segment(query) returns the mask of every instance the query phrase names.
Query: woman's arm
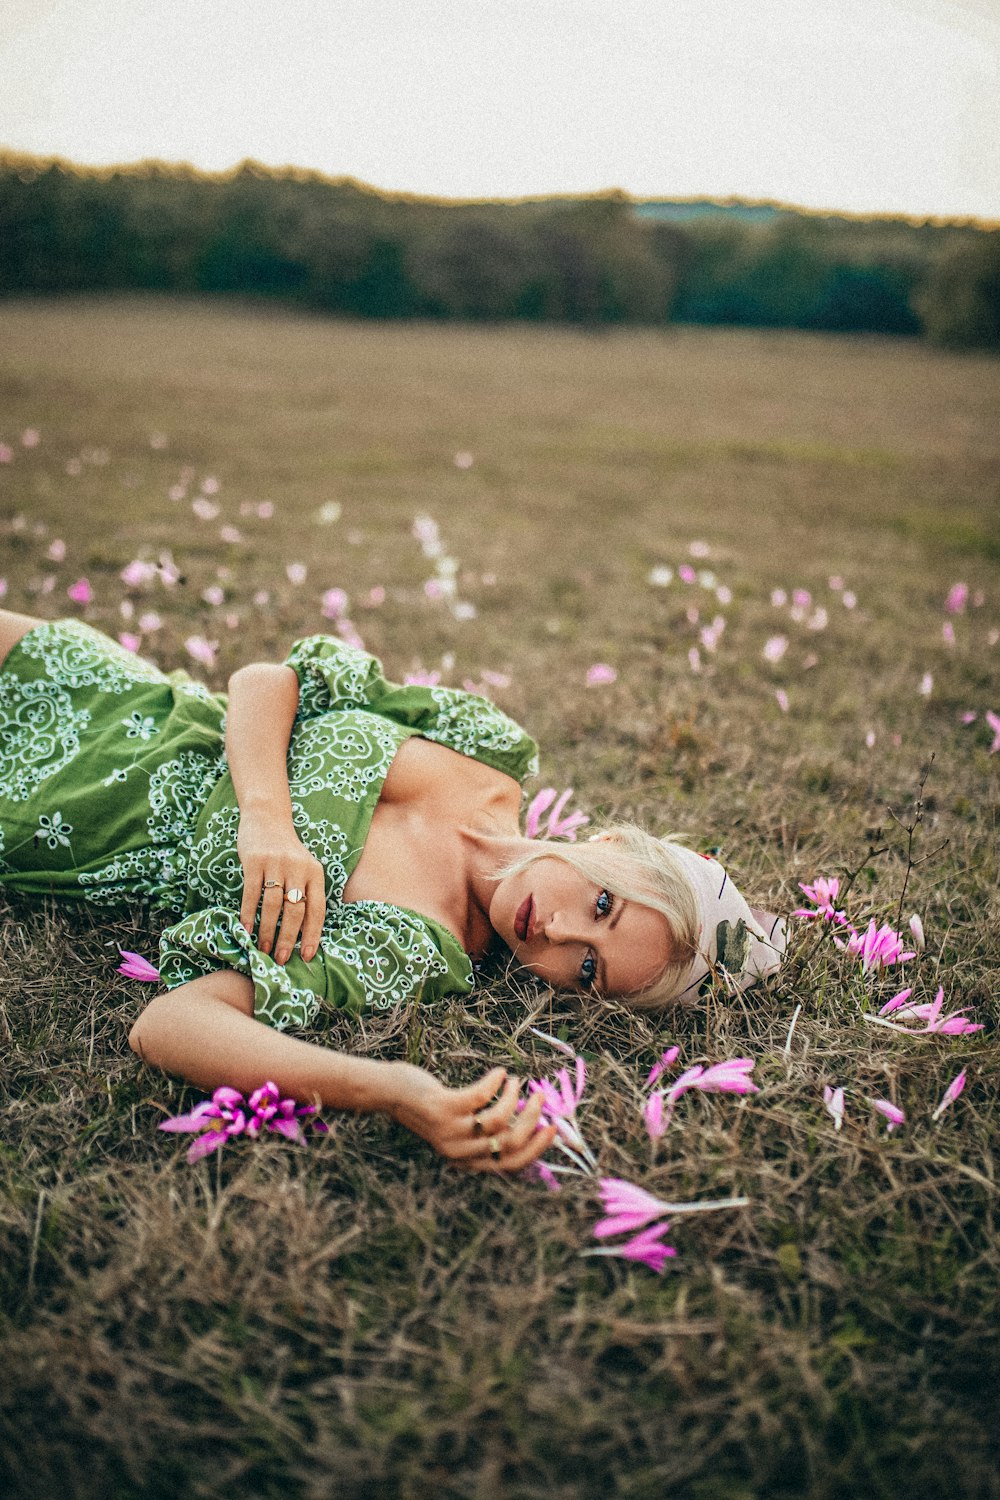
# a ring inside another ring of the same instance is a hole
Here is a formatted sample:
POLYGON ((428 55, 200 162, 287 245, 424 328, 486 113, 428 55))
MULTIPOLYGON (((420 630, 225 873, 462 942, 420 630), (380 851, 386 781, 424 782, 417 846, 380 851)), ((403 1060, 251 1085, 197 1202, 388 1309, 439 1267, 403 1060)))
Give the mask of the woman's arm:
POLYGON ((294 830, 286 764, 288 747, 298 703, 298 681, 294 670, 284 665, 261 663, 241 668, 230 677, 226 735, 226 754, 240 812, 237 851, 245 877, 240 919, 251 932, 259 905, 261 909, 258 945, 266 955, 275 946, 275 961, 285 964, 301 931, 301 954, 307 962, 316 954, 325 912, 323 865, 304 847, 294 830), (296 886, 305 892, 305 904, 284 903, 283 892, 296 886), (265 880, 279 883, 263 890, 265 880))
POLYGON ((529 1164, 553 1143, 555 1127, 537 1128, 543 1099, 536 1094, 518 1115, 519 1082, 497 1067, 466 1088, 449 1089, 422 1069, 407 1064, 354 1057, 278 1032, 253 1018, 253 984, 248 978, 230 970, 222 970, 158 994, 136 1020, 129 1037, 130 1046, 144 1061, 209 1089, 225 1084, 247 1093, 272 1079, 284 1095, 342 1110, 385 1113, 430 1143, 441 1154, 473 1171, 516 1171, 529 1164), (499 1138, 503 1152, 498 1160, 490 1154, 490 1138, 499 1138))

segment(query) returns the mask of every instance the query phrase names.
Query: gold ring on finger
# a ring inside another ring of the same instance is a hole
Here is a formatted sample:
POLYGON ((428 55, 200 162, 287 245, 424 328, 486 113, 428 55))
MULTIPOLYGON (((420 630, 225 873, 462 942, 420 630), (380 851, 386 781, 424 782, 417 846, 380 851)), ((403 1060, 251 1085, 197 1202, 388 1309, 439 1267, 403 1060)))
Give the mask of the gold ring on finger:
POLYGON ((304 893, 299 887, 291 887, 285 893, 284 900, 290 904, 301 904, 305 898, 304 893))
POLYGON ((498 1137, 494 1136, 489 1139, 489 1149, 494 1160, 499 1160, 501 1156, 501 1145, 498 1137))
POLYGON ((281 885, 281 881, 274 879, 266 879, 263 883, 263 889, 279 888, 281 885))
POLYGON ((474 1115, 472 1128, 474 1136, 481 1137, 484 1133, 484 1126, 482 1121, 478 1114, 474 1115))

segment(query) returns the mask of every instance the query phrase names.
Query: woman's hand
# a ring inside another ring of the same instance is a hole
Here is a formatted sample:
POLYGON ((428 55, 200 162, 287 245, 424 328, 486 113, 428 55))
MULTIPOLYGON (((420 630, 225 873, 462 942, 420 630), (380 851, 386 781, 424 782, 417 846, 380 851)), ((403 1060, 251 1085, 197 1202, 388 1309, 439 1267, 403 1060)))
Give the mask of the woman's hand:
POLYGON ((394 1064, 393 1100, 387 1113, 427 1142, 442 1155, 464 1170, 483 1172, 513 1172, 523 1169, 550 1147, 556 1136, 555 1126, 538 1127, 543 1098, 535 1094, 518 1114, 520 1082, 497 1067, 469 1086, 452 1090, 424 1070, 407 1064, 394 1064))
POLYGON ((257 940, 260 951, 268 955, 272 950, 279 965, 287 962, 301 931, 301 954, 306 962, 316 955, 326 909, 323 866, 300 841, 289 821, 265 809, 254 808, 241 813, 237 839, 237 852, 245 878, 239 919, 250 933, 260 906, 260 923, 257 940), (297 888, 304 893, 304 902, 286 902, 284 893, 297 888))

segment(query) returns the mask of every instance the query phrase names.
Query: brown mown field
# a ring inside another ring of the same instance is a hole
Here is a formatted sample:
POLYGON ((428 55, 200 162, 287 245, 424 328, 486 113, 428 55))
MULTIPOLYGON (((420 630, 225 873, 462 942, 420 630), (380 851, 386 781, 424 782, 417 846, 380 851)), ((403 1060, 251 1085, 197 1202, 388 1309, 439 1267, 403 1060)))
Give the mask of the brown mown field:
POLYGON ((142 911, 90 914, 0 897, 0 1491, 9 1496, 402 1497, 406 1500, 785 1497, 1000 1496, 1000 1243, 997 1208, 1000 759, 986 712, 1000 713, 1000 362, 897 341, 741 331, 609 332, 344 323, 221 303, 66 299, 0 307, 0 565, 8 607, 50 617, 74 613, 117 635, 154 611, 140 648, 167 669, 186 664, 192 634, 218 643, 213 687, 245 660, 281 659, 294 637, 324 629, 323 591, 345 589, 354 625, 394 678, 418 667, 481 684, 541 741, 541 786, 568 787, 591 818, 629 817, 712 848, 758 901, 788 913, 815 876, 854 876, 846 902, 853 922, 923 920, 927 944, 905 968, 871 976, 800 919, 780 978, 734 1001, 721 988, 683 1012, 639 1015, 611 1002, 582 1005, 496 969, 471 999, 326 1027, 331 1046, 419 1062, 456 1084, 498 1061, 524 1076, 550 1074, 560 1059, 527 1028, 560 1034, 589 1060, 581 1124, 602 1168, 675 1200, 746 1194, 748 1208, 676 1220, 667 1271, 582 1256, 598 1212, 594 1179, 568 1179, 558 1195, 532 1181, 463 1177, 382 1117, 330 1116, 331 1134, 304 1147, 239 1141, 195 1167, 155 1125, 199 1094, 140 1065, 125 1041, 145 991, 116 973, 117 945, 155 956, 154 930, 142 911), (675 1042, 683 1065, 754 1056, 755 1096, 687 1095, 655 1148, 640 1116, 647 1070, 675 1042), (985 1025, 971 1036, 905 1036, 865 1021, 904 983, 985 1025), (435 568, 412 533, 417 515, 436 521, 465 611, 426 595, 435 568), (129 588, 119 576, 126 563, 170 552, 183 581, 129 588), (929 1116, 961 1067, 967 1088, 936 1124, 929 1116), (823 1085, 846 1088, 841 1132, 823 1107, 823 1085), (907 1123, 889 1134, 872 1098, 904 1107, 907 1123), (596 662, 615 668, 615 682, 586 686, 596 662), (82 576, 94 592, 84 607, 65 593, 82 576), (969 587, 964 609, 944 610, 954 584, 969 587), (762 651, 779 634, 788 647, 774 663, 762 651))

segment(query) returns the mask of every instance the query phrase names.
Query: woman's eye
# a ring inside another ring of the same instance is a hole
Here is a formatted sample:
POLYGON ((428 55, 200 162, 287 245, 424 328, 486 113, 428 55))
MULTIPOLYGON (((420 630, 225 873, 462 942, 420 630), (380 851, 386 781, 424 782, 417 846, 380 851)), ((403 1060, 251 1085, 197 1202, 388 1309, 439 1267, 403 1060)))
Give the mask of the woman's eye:
POLYGON ((597 915, 603 917, 609 915, 613 907, 614 899, 610 892, 606 890, 602 890, 596 900, 595 907, 597 915))
POLYGON ((580 973, 580 977, 581 983, 588 985, 592 984, 596 975, 596 960, 592 955, 588 955, 584 960, 581 966, 580 973))

